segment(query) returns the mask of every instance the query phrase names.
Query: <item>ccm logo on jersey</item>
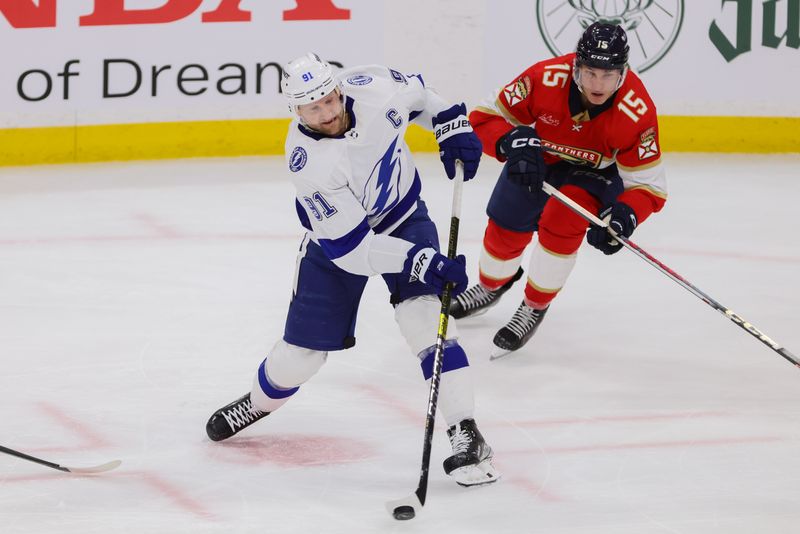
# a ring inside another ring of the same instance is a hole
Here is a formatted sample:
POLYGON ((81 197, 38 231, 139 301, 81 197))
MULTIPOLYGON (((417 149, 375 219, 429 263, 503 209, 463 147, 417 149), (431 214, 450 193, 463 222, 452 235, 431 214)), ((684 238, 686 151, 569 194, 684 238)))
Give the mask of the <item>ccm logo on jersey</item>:
POLYGON ((289 169, 293 172, 298 172, 304 167, 307 162, 307 152, 303 148, 298 146, 294 148, 290 156, 289 169))

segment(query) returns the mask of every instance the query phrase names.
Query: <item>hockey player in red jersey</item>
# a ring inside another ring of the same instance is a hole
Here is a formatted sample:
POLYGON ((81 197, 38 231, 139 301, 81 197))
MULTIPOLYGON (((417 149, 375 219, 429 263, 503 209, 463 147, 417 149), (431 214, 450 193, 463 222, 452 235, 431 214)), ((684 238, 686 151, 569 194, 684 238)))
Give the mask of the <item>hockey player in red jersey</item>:
POLYGON ((479 262, 480 282, 457 297, 451 308, 452 316, 460 318, 484 312, 522 276, 521 257, 536 230, 538 237, 531 253, 524 299, 509 322, 495 335, 493 358, 521 348, 535 332, 573 268, 584 233, 589 243, 606 254, 616 253, 622 246, 602 227, 589 226, 587 222, 541 190, 544 180, 608 223, 618 234, 628 238, 637 226, 664 206, 667 195, 659 142, 656 108, 639 77, 629 70, 627 37, 622 27, 598 22, 588 27, 579 40, 576 52, 536 63, 503 88, 491 102, 472 111, 469 117, 483 145, 483 152, 505 163, 487 206, 488 221, 479 262))

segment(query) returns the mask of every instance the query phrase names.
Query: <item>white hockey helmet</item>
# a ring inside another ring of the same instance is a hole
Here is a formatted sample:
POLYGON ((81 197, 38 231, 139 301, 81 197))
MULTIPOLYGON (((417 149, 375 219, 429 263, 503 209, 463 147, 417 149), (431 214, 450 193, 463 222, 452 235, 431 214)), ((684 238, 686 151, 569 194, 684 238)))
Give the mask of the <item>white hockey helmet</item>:
POLYGON ((283 68, 281 88, 288 101, 290 111, 296 114, 297 106, 320 100, 338 88, 341 94, 341 83, 336 80, 333 69, 329 63, 323 60, 316 53, 308 53, 291 61, 283 68))

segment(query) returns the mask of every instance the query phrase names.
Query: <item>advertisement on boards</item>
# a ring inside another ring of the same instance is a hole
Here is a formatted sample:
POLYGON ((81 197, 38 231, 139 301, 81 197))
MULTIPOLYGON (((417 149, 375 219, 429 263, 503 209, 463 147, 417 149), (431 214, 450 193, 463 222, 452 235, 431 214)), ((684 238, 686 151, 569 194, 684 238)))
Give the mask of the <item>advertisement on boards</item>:
MULTIPOLYGON (((800 102, 795 95, 800 79, 800 0, 498 0, 404 0, 400 3, 387 0, 0 0, 0 143, 12 157, 0 158, 0 164, 20 164, 52 152, 50 161, 182 156, 173 139, 185 140, 194 148, 186 154, 277 153, 289 114, 278 84, 284 62, 312 50, 339 67, 378 62, 406 72, 418 72, 446 98, 476 106, 537 61, 574 51, 579 35, 595 21, 619 23, 629 35, 631 68, 639 73, 659 109, 666 144, 680 150, 737 150, 743 143, 731 131, 750 130, 762 141, 758 150, 796 151, 800 102), (138 124, 165 128, 101 130, 95 127, 138 124), (129 140, 126 146, 109 146, 116 135, 129 140), (268 148, 263 142, 243 148, 255 136, 269 139, 268 148)), ((429 138, 421 135, 415 147, 435 149, 429 138)))
POLYGON ((628 33, 630 46, 630 64, 641 76, 663 114, 709 116, 800 116, 800 104, 794 95, 800 76, 800 0, 639 0, 616 2, 601 0, 506 0, 502 10, 488 6, 486 40, 485 45, 495 60, 486 64, 487 74, 484 90, 506 83, 529 65, 541 59, 572 52, 582 31, 593 22, 604 21, 620 24, 628 33))
POLYGON ((270 1, 223 0, 0 0, 0 34, 4 43, 0 66, 3 74, 0 86, 0 121, 3 127, 48 126, 134 122, 244 119, 288 116, 279 88, 281 64, 310 50, 320 50, 332 64, 344 65, 381 60, 383 47, 382 26, 383 1, 349 0, 340 7, 330 0, 270 1))

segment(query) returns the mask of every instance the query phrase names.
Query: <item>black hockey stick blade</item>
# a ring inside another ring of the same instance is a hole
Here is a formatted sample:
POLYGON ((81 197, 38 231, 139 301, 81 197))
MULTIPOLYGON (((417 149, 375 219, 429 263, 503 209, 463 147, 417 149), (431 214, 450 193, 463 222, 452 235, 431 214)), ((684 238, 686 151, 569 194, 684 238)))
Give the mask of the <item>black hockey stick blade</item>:
POLYGON ((16 451, 0 445, 0 452, 36 463, 64 472, 81 475, 87 475, 98 474, 113 470, 122 464, 120 460, 114 460, 100 465, 85 467, 74 467, 64 466, 16 451))

